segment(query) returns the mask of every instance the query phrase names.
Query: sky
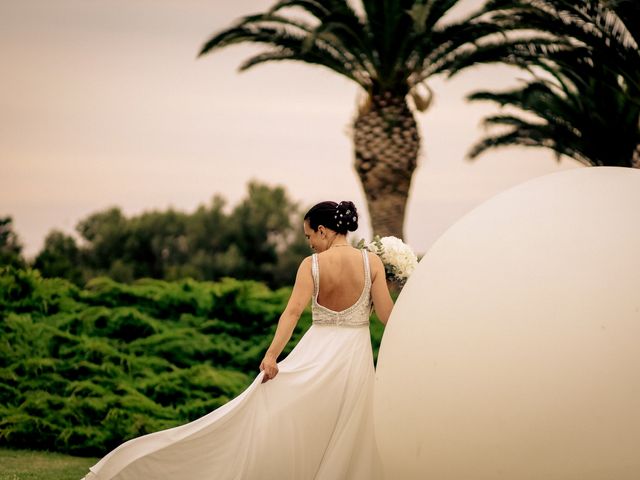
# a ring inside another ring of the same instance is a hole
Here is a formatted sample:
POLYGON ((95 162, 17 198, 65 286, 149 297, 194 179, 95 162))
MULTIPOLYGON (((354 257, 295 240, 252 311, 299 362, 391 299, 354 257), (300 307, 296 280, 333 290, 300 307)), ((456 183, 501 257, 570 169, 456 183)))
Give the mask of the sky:
MULTIPOLYGON (((237 66, 260 47, 239 44, 197 59, 199 48, 213 34, 243 15, 265 11, 275 0, 92 0, 22 0, 0 2, 0 55, 3 60, 0 94, 0 216, 11 216, 28 258, 38 253, 52 228, 72 235, 77 222, 95 212, 117 205, 128 215, 170 208, 191 212, 220 193, 232 206, 245 196, 247 183, 252 180, 284 186, 293 200, 306 207, 323 200, 353 200, 360 209, 362 226, 354 236, 370 238, 364 195, 355 173, 349 130, 361 93, 356 85, 323 67, 281 62, 237 73, 237 66)), ((432 109, 417 115, 422 141, 419 165, 414 175, 405 223, 406 242, 423 254, 445 230, 473 208, 494 195, 531 178, 565 169, 584 168, 570 158, 559 161, 547 150, 512 148, 492 151, 471 162, 465 159, 469 149, 483 134, 482 118, 499 110, 491 104, 467 103, 465 96, 478 89, 500 90, 522 81, 524 74, 503 66, 484 66, 471 69, 452 79, 437 78, 428 82, 436 97, 432 109)), ((452 15, 462 15, 480 5, 482 0, 463 0, 452 15)))

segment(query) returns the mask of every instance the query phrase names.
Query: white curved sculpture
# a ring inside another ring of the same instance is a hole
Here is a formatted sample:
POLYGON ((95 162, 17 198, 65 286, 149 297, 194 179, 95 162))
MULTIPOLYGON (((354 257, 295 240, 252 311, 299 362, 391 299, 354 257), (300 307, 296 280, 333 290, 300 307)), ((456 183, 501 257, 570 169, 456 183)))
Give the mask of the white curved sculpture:
POLYGON ((451 227, 424 257, 398 299, 382 341, 377 369, 375 407, 376 431, 387 478, 441 480, 623 480, 640 479, 640 170, 612 167, 593 167, 560 172, 534 179, 491 198, 451 227))

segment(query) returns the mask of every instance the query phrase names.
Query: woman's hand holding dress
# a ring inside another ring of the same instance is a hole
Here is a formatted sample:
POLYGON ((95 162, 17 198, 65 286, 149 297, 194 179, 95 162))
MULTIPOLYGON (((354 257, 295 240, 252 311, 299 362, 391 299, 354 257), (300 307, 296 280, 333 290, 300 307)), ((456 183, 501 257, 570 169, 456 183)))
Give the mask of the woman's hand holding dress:
POLYGON ((260 365, 260 370, 264 372, 264 376, 262 382, 263 383, 274 378, 278 373, 279 370, 276 362, 276 358, 270 354, 266 354, 260 365))

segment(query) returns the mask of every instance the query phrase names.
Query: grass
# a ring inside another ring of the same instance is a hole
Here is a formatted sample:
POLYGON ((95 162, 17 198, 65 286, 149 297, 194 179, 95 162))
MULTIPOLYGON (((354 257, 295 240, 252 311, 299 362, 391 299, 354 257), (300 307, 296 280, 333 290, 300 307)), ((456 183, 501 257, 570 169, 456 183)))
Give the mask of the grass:
POLYGON ((96 458, 75 457, 57 453, 39 451, 19 450, 0 448, 0 480, 79 480, 88 472, 88 468, 97 462, 96 458))

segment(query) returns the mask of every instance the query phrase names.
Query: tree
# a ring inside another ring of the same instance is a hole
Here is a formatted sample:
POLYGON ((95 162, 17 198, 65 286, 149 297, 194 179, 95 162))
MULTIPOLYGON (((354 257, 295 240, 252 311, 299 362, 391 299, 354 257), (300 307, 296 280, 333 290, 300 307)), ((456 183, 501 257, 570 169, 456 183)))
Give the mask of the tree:
POLYGON ((139 278, 144 277, 174 279, 180 278, 188 275, 188 269, 181 268, 189 263, 190 248, 187 233, 187 225, 189 221, 189 215, 170 208, 166 211, 154 211, 146 212, 127 220, 127 237, 125 243, 125 255, 123 259, 129 264, 133 266, 133 278, 139 278))
POLYGON ((274 287, 292 284, 298 265, 309 252, 302 232, 300 207, 288 197, 283 187, 273 187, 252 181, 248 186, 248 195, 228 213, 225 202, 220 196, 215 196, 210 205, 200 205, 194 213, 179 212, 171 208, 165 211, 149 211, 127 218, 117 206, 92 214, 79 222, 76 228, 83 240, 79 247, 73 238, 53 230, 47 237, 44 247, 35 260, 35 265, 45 277, 64 277, 78 284, 97 276, 105 275, 122 282, 129 282, 144 277, 173 280, 189 277, 198 280, 215 280, 225 276, 263 281, 274 287))
POLYGON ((282 187, 273 188, 256 182, 250 182, 248 186, 248 196, 230 213, 228 225, 229 244, 243 261, 234 269, 234 275, 238 278, 251 278, 264 281, 273 285, 276 278, 283 280, 288 277, 288 284, 293 282, 296 269, 301 260, 309 253, 308 246, 303 236, 302 219, 298 205, 291 201, 282 187), (283 266, 287 270, 282 272, 283 266))
POLYGON ((46 237, 43 249, 39 252, 34 261, 33 267, 39 270, 44 277, 58 277, 67 279, 79 286, 81 286, 84 280, 83 275, 81 253, 74 238, 60 231, 53 230, 46 237))
POLYGON ((534 77, 521 88, 499 93, 483 91, 468 96, 472 100, 489 100, 504 106, 515 107, 523 113, 493 115, 485 120, 486 125, 504 127, 500 133, 487 136, 475 145, 469 153, 472 159, 490 148, 513 145, 551 148, 557 154, 571 157, 586 165, 607 165, 640 167, 640 4, 635 0, 536 0, 531 2, 522 0, 490 0, 486 6, 493 21, 511 34, 484 45, 463 60, 461 67, 492 61, 500 61, 526 69, 534 77), (532 29, 544 34, 531 36, 532 29))
MULTIPOLYGON (((86 246, 83 250, 83 260, 84 266, 97 274, 108 274, 114 259, 124 259, 126 242, 128 234, 128 221, 119 207, 113 207, 106 210, 92 214, 78 223, 76 229, 84 241, 86 246)), ((123 281, 128 280, 130 275, 117 275, 116 280, 123 281)))
POLYGON ((403 225, 412 176, 417 164, 420 140, 415 117, 407 99, 411 97, 414 108, 423 112, 430 104, 432 95, 425 82, 430 78, 451 68, 456 58, 470 47, 470 43, 497 31, 493 24, 484 22, 475 16, 456 22, 445 23, 442 18, 461 0, 400 0, 396 1, 362 0, 362 14, 358 13, 347 0, 281 0, 267 12, 242 18, 233 26, 216 34, 202 47, 200 55, 237 43, 252 42, 268 45, 270 49, 246 60, 240 67, 241 71, 266 62, 291 60, 324 66, 358 84, 366 94, 366 100, 360 104, 353 126, 355 166, 366 196, 374 234, 403 237, 403 225), (304 20, 290 13, 297 8, 309 18, 304 20))
MULTIPOLYGON (((227 247, 228 236, 226 227, 227 215, 225 211, 226 202, 220 195, 214 195, 210 205, 200 205, 197 209, 189 218, 186 225, 186 234, 190 251, 188 265, 183 266, 180 273, 195 279, 211 279, 219 277, 221 273, 219 264, 216 260, 217 252, 224 251, 227 247)), ((173 278, 179 278, 179 273, 172 273, 173 278)), ((233 275, 231 269, 227 275, 233 275)))
POLYGON ((8 266, 23 267, 25 262, 22 256, 22 245, 17 234, 13 230, 13 218, 9 216, 7 217, 0 217, 0 266, 8 266))

